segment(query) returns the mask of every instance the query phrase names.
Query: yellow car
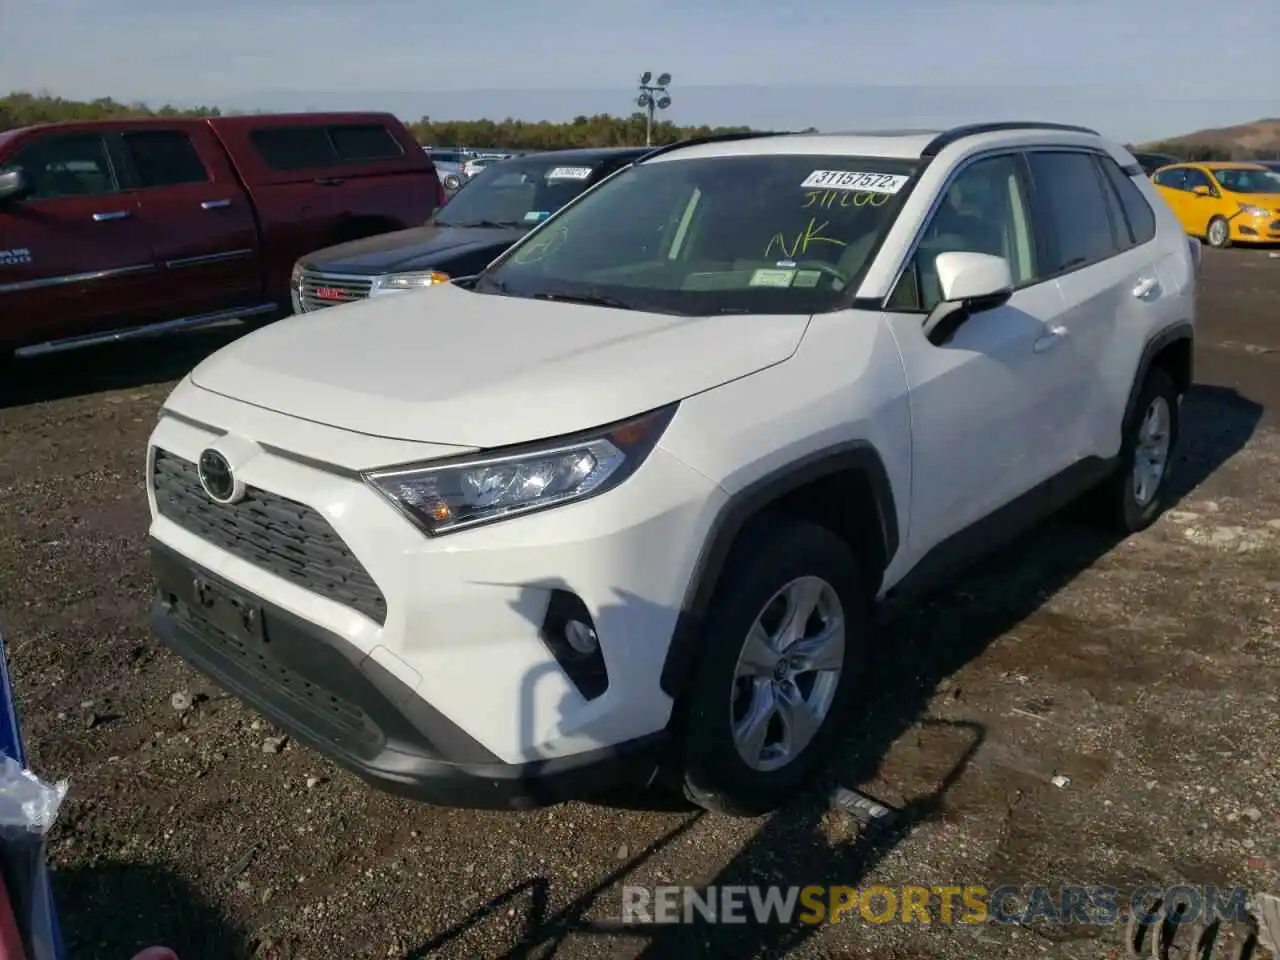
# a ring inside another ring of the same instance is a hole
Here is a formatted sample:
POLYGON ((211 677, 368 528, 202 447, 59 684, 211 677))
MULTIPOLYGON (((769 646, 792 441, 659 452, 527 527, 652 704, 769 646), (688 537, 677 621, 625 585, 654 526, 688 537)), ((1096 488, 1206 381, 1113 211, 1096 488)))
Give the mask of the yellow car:
POLYGON ((1259 164, 1222 162, 1176 164, 1160 168, 1152 176, 1155 187, 1168 203, 1189 235, 1203 238, 1211 247, 1224 248, 1235 242, 1280 242, 1280 176, 1259 164))

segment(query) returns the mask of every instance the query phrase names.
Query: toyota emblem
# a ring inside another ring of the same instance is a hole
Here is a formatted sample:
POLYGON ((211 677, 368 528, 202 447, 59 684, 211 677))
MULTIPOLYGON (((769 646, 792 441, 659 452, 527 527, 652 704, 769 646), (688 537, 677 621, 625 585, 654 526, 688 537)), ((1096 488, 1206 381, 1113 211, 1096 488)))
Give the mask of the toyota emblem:
POLYGON ((237 484, 229 462, 223 454, 214 449, 206 449, 201 453, 198 463, 198 475, 203 488, 210 498, 216 502, 226 504, 235 501, 237 492, 237 484))

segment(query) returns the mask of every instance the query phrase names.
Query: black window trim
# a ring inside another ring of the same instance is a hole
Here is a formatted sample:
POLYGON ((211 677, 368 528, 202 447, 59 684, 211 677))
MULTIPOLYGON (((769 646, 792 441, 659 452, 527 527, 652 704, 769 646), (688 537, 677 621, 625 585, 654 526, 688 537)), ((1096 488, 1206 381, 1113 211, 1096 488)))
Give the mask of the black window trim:
POLYGON ((112 149, 110 135, 92 130, 68 131, 49 130, 39 133, 18 146, 13 155, 14 161, 0 169, 22 166, 17 161, 26 150, 44 140, 96 137, 102 143, 109 173, 115 185, 114 190, 102 193, 48 197, 23 196, 17 199, 17 204, 24 205, 31 203, 52 202, 90 197, 113 197, 132 192, 119 168, 118 160, 112 149))
POLYGON ((124 173, 128 183, 128 190, 138 192, 179 187, 197 187, 201 185, 212 185, 215 181, 214 173, 209 168, 195 141, 188 132, 179 128, 148 129, 142 130, 112 132, 107 135, 109 151, 124 173), (153 132, 176 133, 186 137, 205 171, 205 181, 188 181, 178 184, 148 185, 144 184, 125 138, 132 133, 151 133, 153 132))
MULTIPOLYGON (((1030 217, 1037 263, 1046 262, 1048 251, 1043 233, 1036 223, 1037 204, 1034 197, 1035 185, 1028 166, 1025 147, 1004 145, 975 152, 957 164, 937 191, 926 213, 912 238, 908 251, 899 264, 885 295, 869 306, 884 312, 925 317, 932 311, 920 307, 909 309, 890 305, 893 296, 914 262, 920 244, 933 221, 949 188, 969 167, 986 160, 1010 157, 1014 160, 1020 184, 1023 189, 1030 217)), ((1014 294, 1052 279, 1037 277, 1033 280, 1013 287, 1014 294)), ((915 281, 919 290, 918 276, 915 281)))
POLYGON ((1115 255, 1119 255, 1133 248, 1136 244, 1133 231, 1115 187, 1111 184, 1101 166, 1101 157, 1094 155, 1091 162, 1091 167, 1100 190, 1104 196, 1104 206, 1110 229, 1115 255), (1117 210, 1119 218, 1117 223, 1117 210))

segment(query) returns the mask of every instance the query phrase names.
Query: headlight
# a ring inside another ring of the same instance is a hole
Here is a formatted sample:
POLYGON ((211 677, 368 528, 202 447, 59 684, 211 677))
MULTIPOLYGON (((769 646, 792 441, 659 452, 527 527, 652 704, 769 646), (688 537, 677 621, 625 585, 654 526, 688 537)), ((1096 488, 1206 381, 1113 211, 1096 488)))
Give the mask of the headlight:
POLYGON ((496 451, 444 463, 388 469, 366 473, 363 478, 429 536, 439 535, 595 496, 619 485, 638 468, 656 445, 677 407, 673 405, 580 435, 502 451, 496 451))
POLYGON ((373 279, 369 296, 373 297, 387 294, 421 289, 449 282, 451 276, 438 271, 418 271, 378 276, 373 279))
POLYGON ((1241 203, 1240 208, 1241 212, 1247 215, 1258 217, 1266 217, 1270 215, 1269 211, 1263 208, 1254 205, 1241 203))
POLYGON ((301 261, 297 261, 292 270, 290 280, 290 291, 292 308, 295 314, 299 314, 303 312, 300 298, 300 291, 302 278, 303 268, 301 261))

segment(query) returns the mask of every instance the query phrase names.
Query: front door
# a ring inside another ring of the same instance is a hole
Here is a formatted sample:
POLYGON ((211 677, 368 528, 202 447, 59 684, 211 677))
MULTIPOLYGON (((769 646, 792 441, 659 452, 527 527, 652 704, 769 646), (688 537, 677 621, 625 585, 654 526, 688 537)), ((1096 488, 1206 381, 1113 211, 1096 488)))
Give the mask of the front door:
POLYGON ((891 312, 885 315, 898 343, 910 389, 912 465, 911 512, 908 552, 913 561, 936 545, 1036 488, 1056 472, 1061 432, 1071 418, 1058 388, 1068 380, 1056 332, 1064 304, 1056 281, 1043 280, 1022 157, 1012 154, 983 158, 963 169, 948 187, 890 301, 891 312), (941 298, 935 265, 937 255, 953 251, 979 252, 1007 258, 1017 288, 1005 305, 970 316, 946 344, 934 345, 923 335, 923 321, 941 298))
POLYGON ((96 133, 57 133, 49 131, 25 143, 5 167, 22 169, 29 183, 28 193, 0 204, 0 326, 0 345, 27 346, 129 325, 134 304, 144 301, 154 279, 154 264, 146 229, 139 219, 137 194, 123 190, 103 137, 96 133))
POLYGON ((185 130, 157 128, 153 121, 144 128, 123 131, 119 140, 141 203, 140 217, 147 227, 159 273, 158 292, 150 320, 161 321, 190 317, 231 308, 258 306, 264 301, 257 226, 248 197, 236 182, 233 171, 211 135, 196 129, 196 138, 185 130))

